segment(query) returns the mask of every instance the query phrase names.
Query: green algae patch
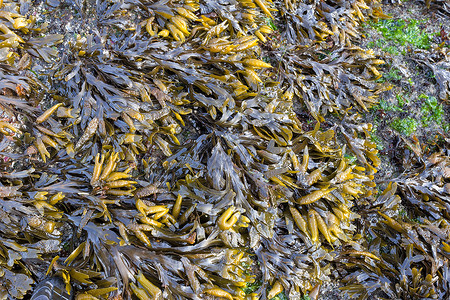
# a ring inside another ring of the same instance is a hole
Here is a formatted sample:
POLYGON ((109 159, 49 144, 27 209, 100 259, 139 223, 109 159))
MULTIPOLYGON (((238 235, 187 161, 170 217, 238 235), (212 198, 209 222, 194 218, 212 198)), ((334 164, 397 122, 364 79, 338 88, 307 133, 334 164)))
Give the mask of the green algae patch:
POLYGON ((393 121, 390 125, 394 130, 404 135, 409 136, 415 132, 417 129, 418 125, 418 121, 411 117, 408 117, 404 118, 398 118, 393 121))
POLYGON ((443 120, 443 117, 445 113, 443 109, 443 105, 438 103, 437 99, 434 97, 430 97, 426 95, 423 94, 419 96, 419 98, 424 100, 424 102, 421 109, 422 115, 422 123, 426 126, 430 124, 430 122, 434 122, 437 124, 441 124, 443 120))
POLYGON ((410 45, 417 48, 424 49, 429 49, 431 45, 431 39, 430 35, 425 32, 420 26, 426 21, 420 20, 415 20, 389 19, 387 20, 382 20, 376 23, 371 23, 371 25, 381 33, 385 39, 392 41, 397 44, 404 46, 406 45, 410 45))

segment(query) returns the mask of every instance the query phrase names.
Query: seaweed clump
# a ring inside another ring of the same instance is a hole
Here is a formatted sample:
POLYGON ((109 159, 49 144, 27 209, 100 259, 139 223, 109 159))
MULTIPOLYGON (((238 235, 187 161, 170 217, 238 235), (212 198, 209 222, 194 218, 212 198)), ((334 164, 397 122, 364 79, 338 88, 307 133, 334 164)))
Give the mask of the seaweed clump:
POLYGON ((129 298, 137 299, 267 299, 283 294, 294 300, 306 295, 317 298, 319 285, 335 276, 331 265, 343 255, 379 258, 368 250, 348 249, 358 238, 354 207, 367 205, 375 190, 374 175, 379 164, 376 145, 370 142, 371 124, 360 124, 359 115, 350 108, 355 104, 365 111, 384 88, 375 82, 380 75, 376 67, 383 63, 369 51, 355 46, 357 26, 366 18, 384 18, 378 1, 354 1, 307 4, 293 1, 282 4, 262 0, 229 2, 164 0, 145 2, 75 2, 70 4, 79 14, 91 17, 91 32, 84 36, 38 35, 24 16, 28 11, 11 15, 13 25, 23 19, 25 26, 11 29, 15 37, 20 32, 28 36, 12 46, 25 57, 47 64, 40 77, 30 74, 34 62, 16 64, 12 58, 2 74, 3 93, 0 103, 18 122, 2 121, 0 145, 3 171, 0 177, 1 250, 0 297, 22 298, 32 290, 33 284, 48 275, 63 277, 67 291, 81 299, 129 298), (313 129, 307 129, 298 116, 298 110, 304 111, 320 122, 328 112, 336 112, 342 121, 331 128, 323 128, 318 121, 313 129), (288 21, 285 28, 274 21, 278 15, 288 21))
POLYGON ((390 182, 385 190, 372 205, 378 208, 379 218, 375 225, 365 225, 364 234, 368 238, 361 243, 363 249, 367 254, 365 260, 346 257, 341 257, 341 261, 345 266, 347 275, 342 280, 347 284, 343 289, 349 296, 357 296, 361 299, 366 299, 375 294, 384 299, 398 298, 405 299, 425 298, 430 299, 440 299, 449 297, 448 280, 448 254, 450 250, 448 243, 448 215, 446 205, 449 199, 449 183, 448 154, 445 150, 436 152, 423 159, 411 158, 415 163, 402 175, 390 182))

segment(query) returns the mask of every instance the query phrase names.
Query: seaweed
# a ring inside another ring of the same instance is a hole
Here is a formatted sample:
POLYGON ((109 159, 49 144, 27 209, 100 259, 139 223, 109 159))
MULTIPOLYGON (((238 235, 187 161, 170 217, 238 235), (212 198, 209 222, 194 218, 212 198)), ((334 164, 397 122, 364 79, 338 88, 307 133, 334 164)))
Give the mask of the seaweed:
POLYGON ((334 44, 342 46, 351 46, 353 41, 358 38, 358 33, 357 26, 368 17, 379 18, 388 18, 382 12, 380 4, 376 1, 349 1, 345 2, 333 1, 331 3, 308 1, 303 2, 297 1, 286 1, 284 6, 281 6, 280 10, 282 17, 286 22, 285 36, 287 41, 292 44, 297 44, 304 45, 316 42, 325 41, 330 36, 334 44))
MULTIPOLYGON (((357 111, 366 111, 388 86, 377 83, 381 61, 369 50, 355 46, 358 25, 368 18, 386 18, 378 1, 276 2, 262 0, 222 1, 76 1, 66 3, 89 20, 91 30, 87 35, 64 36, 48 33, 23 11, 14 3, 4 15, 5 47, 21 53, 2 64, 0 105, 10 118, 0 121, 0 251, 0 298, 24 298, 44 276, 60 276, 65 282, 67 291, 81 299, 123 298, 128 299, 267 299, 317 299, 322 284, 344 269, 349 272, 359 268, 381 272, 398 271, 384 276, 394 284, 403 280, 391 277, 409 267, 401 292, 384 291, 389 296, 419 295, 425 297, 437 292, 437 285, 428 278, 444 273, 443 264, 429 272, 429 258, 423 252, 428 246, 415 234, 397 230, 397 221, 382 213, 385 222, 368 228, 373 244, 361 243, 360 208, 382 206, 384 211, 396 207, 400 201, 394 189, 400 189, 411 205, 429 212, 418 221, 435 225, 443 211, 448 176, 439 172, 445 154, 435 155, 432 170, 416 180, 400 178, 375 200, 375 174, 380 164, 377 147, 372 141, 372 125, 363 123, 357 111), (328 113, 337 113, 339 121, 331 127, 323 121, 328 113), (381 255, 382 248, 391 240, 395 247, 394 255, 381 255), (309 130, 299 115, 306 114, 318 121, 309 130), (435 178, 441 178, 438 195, 433 194, 435 178), (29 71, 39 61, 39 76, 29 71), (38 271, 32 264, 42 258, 38 265, 48 272, 38 271), (418 202, 428 194, 432 201, 418 202)), ((360 285, 349 285, 349 294, 362 293, 370 283, 366 274, 360 285)), ((357 276, 349 275, 344 279, 351 284, 357 276)), ((409 225, 418 232, 424 228, 418 224, 409 225)))
POLYGON ((330 112, 345 113, 346 109, 352 106, 356 106, 366 111, 373 105, 377 103, 376 96, 388 87, 373 82, 381 76, 377 69, 377 65, 385 63, 381 60, 376 58, 372 52, 356 47, 338 49, 329 51, 326 58, 320 60, 318 53, 324 50, 319 47, 310 47, 299 51, 291 51, 283 56, 278 65, 280 66, 279 79, 287 93, 297 97, 304 103, 308 111, 319 121, 323 121, 323 116, 330 112))
POLYGON ((397 298, 413 299, 418 298, 441 299, 449 296, 447 271, 448 246, 446 241, 448 233, 446 205, 448 201, 448 192, 446 188, 448 180, 448 156, 443 152, 436 152, 420 160, 416 157, 411 158, 415 163, 401 175, 388 184, 385 190, 372 204, 372 208, 367 211, 370 215, 377 207, 379 217, 376 224, 364 226, 364 235, 372 237, 366 241, 360 244, 356 250, 366 252, 365 256, 370 258, 363 261, 341 254, 340 261, 346 266, 347 272, 349 266, 354 269, 343 279, 346 286, 342 288, 349 296, 365 299, 375 294, 384 299, 397 298), (401 213, 397 213, 401 205, 401 213))

